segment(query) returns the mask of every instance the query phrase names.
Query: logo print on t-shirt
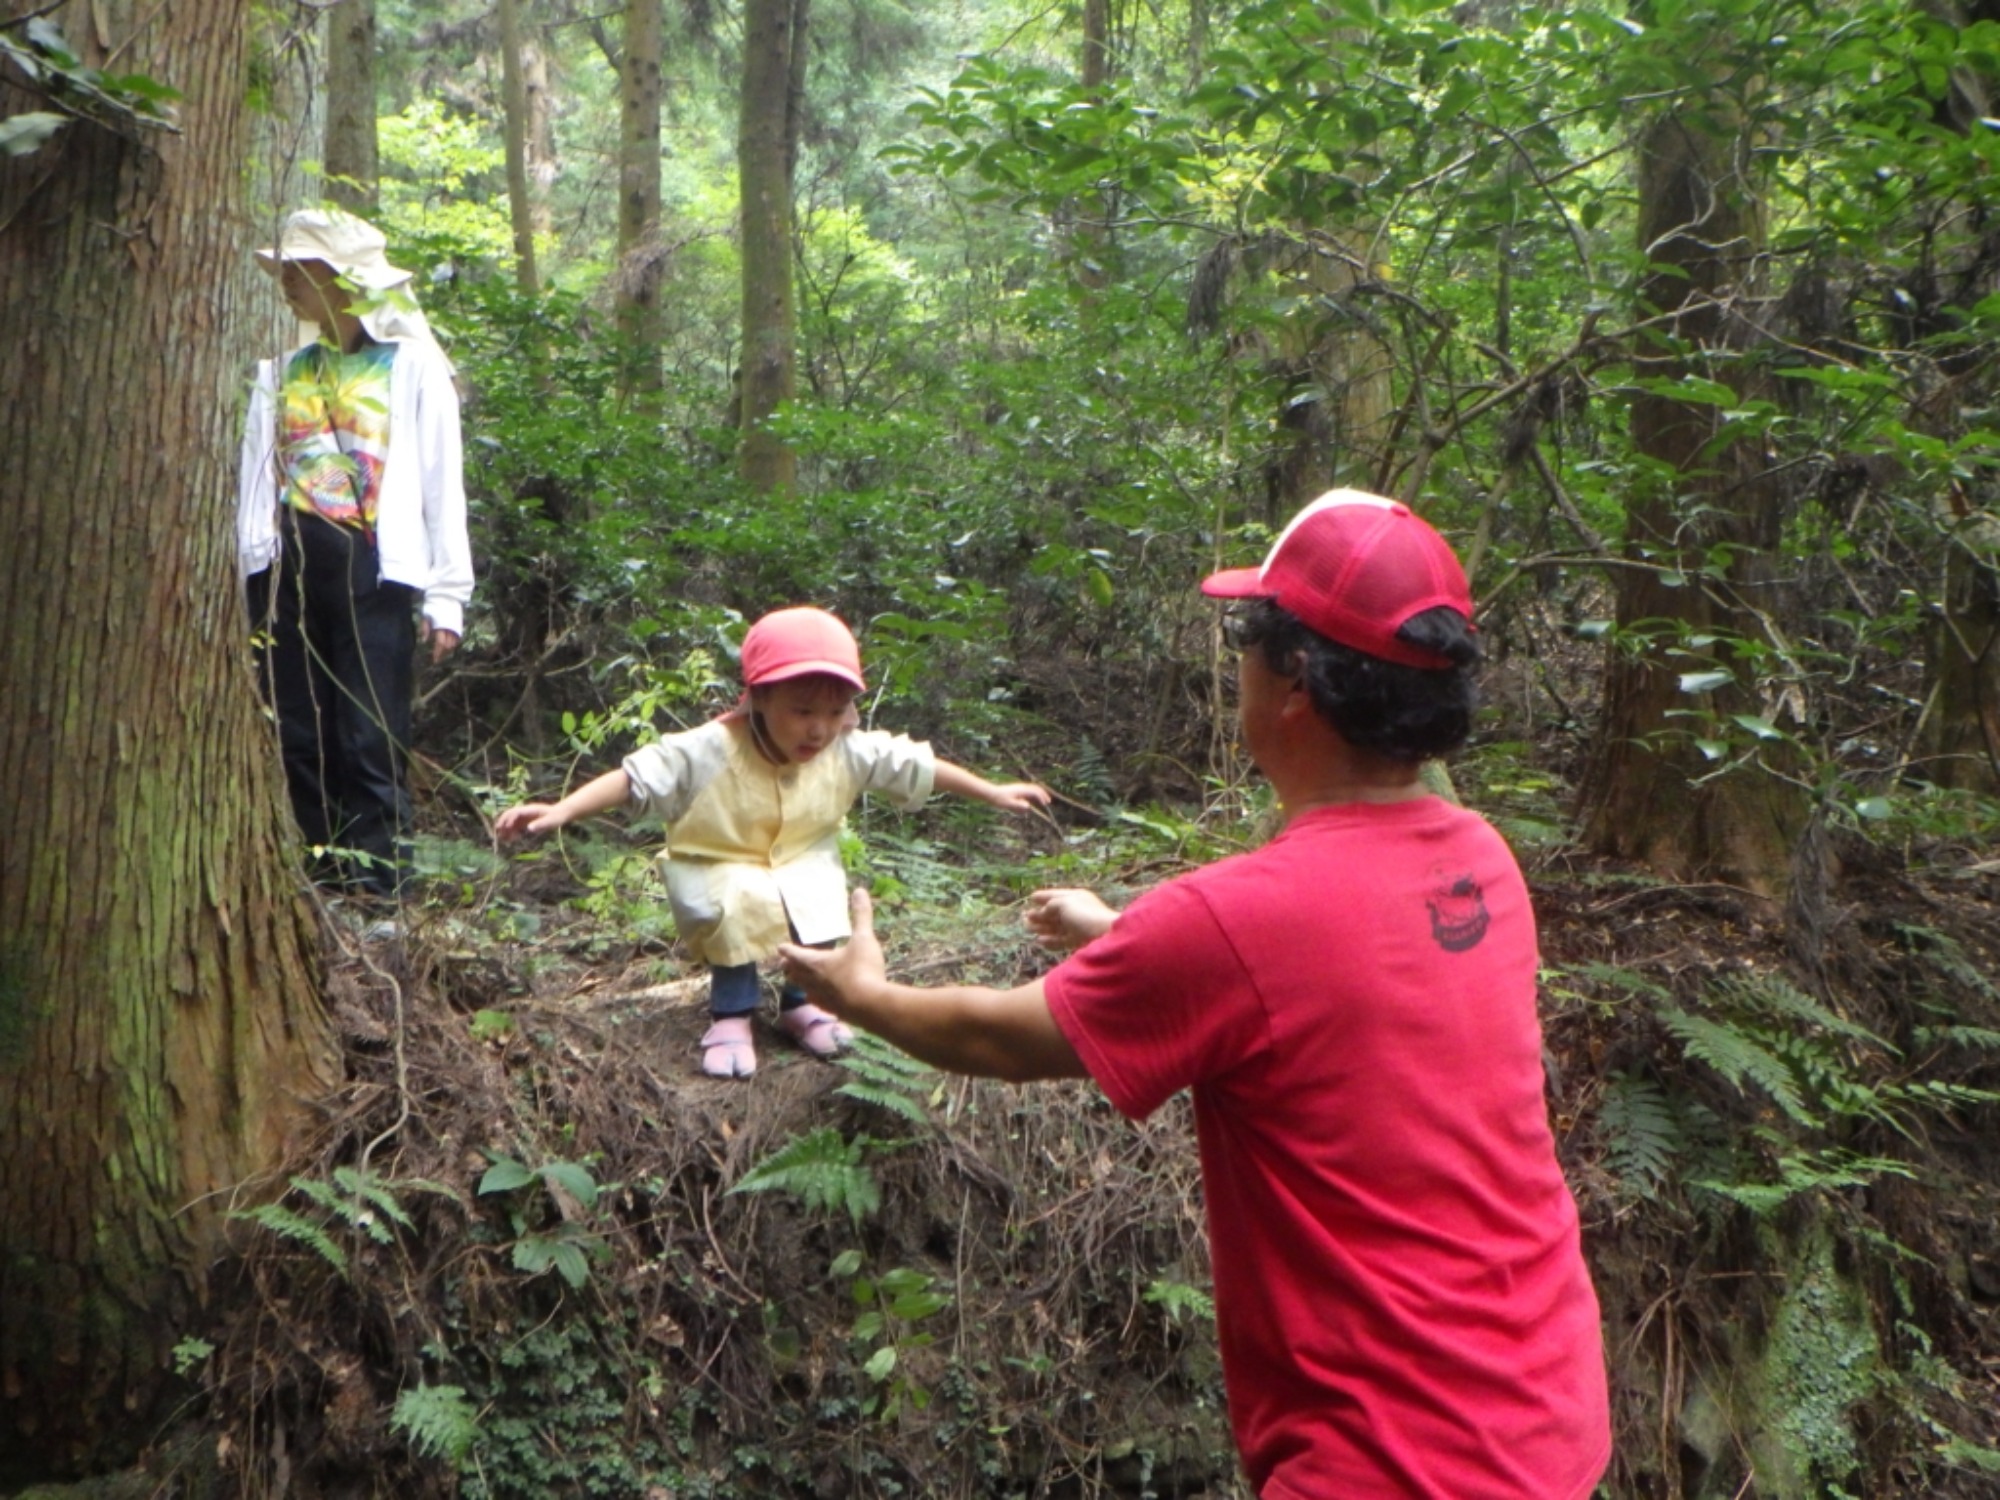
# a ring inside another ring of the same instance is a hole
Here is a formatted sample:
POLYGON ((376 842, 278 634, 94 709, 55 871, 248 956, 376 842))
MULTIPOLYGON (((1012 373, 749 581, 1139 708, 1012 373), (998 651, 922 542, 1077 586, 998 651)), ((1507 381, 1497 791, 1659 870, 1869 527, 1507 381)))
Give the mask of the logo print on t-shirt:
POLYGON ((1427 900, 1433 938, 1444 951, 1455 953, 1470 950, 1483 940, 1490 922, 1490 915, 1484 902, 1482 888, 1471 874, 1448 876, 1440 870, 1433 870, 1437 882, 1427 900))

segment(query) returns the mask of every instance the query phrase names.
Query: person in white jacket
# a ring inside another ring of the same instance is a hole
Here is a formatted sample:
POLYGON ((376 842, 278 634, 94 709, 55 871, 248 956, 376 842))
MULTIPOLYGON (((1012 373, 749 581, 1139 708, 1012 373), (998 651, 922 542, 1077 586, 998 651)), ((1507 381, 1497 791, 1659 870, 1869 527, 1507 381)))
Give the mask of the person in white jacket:
POLYGON ((260 633, 259 671, 275 714, 291 803, 320 879, 381 896, 400 895, 409 869, 410 801, 405 770, 419 638, 435 664, 460 642, 473 581, 463 482, 459 403, 450 365, 408 289, 412 273, 389 264, 381 231, 341 210, 307 209, 289 216, 277 246, 256 252, 305 328, 306 341, 282 360, 261 361, 249 405, 239 467, 238 557, 254 625, 260 633))

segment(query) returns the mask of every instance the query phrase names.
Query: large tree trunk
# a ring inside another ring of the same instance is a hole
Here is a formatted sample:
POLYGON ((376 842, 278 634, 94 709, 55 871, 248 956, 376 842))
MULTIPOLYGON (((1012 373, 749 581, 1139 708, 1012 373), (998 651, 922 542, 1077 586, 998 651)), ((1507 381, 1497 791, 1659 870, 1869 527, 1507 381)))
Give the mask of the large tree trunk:
MULTIPOLYGON (((253 29, 249 0, 194 6, 64 4, 54 16, 88 65, 158 78, 181 91, 178 136, 72 122, 38 152, 0 166, 0 612, 0 824, 7 831, 0 875, 0 1486, 114 1463, 156 1434, 178 1331, 200 1302, 224 1214, 246 1183, 282 1159, 302 1108, 333 1076, 330 1036, 316 999, 309 921, 289 872, 275 757, 252 692, 232 527, 236 441, 254 327, 275 293, 253 267, 243 185, 251 138, 245 79, 253 29)), ((0 112, 37 108, 31 89, 0 87, 0 112)))
POLYGON ((1276 421, 1281 445, 1274 456, 1269 481, 1273 521, 1280 521, 1335 484, 1378 489, 1392 402, 1393 353, 1357 305, 1358 286, 1374 277, 1364 258, 1376 235, 1373 225, 1304 232, 1297 238, 1276 242, 1272 268, 1293 311, 1280 328, 1279 364, 1290 378, 1276 421))
POLYGON ((371 218, 377 209, 379 173, 375 68, 375 0, 341 0, 329 10, 327 42, 326 123, 324 166, 326 197, 357 215, 371 218))
POLYGON ((796 324, 793 279, 793 178, 802 110, 808 0, 744 0, 744 65, 739 122, 743 344, 740 378, 741 473, 747 484, 762 492, 789 487, 796 479, 796 455, 765 426, 770 414, 795 394, 796 324))
POLYGON ((528 164, 529 108, 523 61, 523 9, 531 0, 499 0, 503 77, 504 143, 517 283, 522 291, 532 296, 540 289, 536 260, 536 214, 528 164))
POLYGON ((660 145, 664 35, 662 0, 628 0, 620 65, 621 91, 620 189, 618 232, 619 273, 616 282, 617 319, 623 348, 622 384, 626 397, 649 401, 662 393, 660 294, 664 254, 661 242, 661 168, 660 145))
MULTIPOLYGON (((1755 647, 1779 646, 1770 623, 1783 617, 1770 587, 1781 521, 1779 496, 1760 446, 1738 441, 1710 450, 1722 417, 1718 408, 1645 392, 1632 403, 1634 445, 1674 477, 1639 489, 1628 507, 1626 566, 1617 572, 1616 622, 1632 649, 1613 649, 1606 672, 1605 715, 1583 799, 1587 840, 1596 850, 1637 860, 1675 878, 1724 879, 1773 896, 1789 889, 1793 848, 1810 809, 1797 783, 1782 776, 1783 747, 1746 741, 1735 717, 1762 715, 1753 656, 1732 646, 1739 638, 1755 647), (1697 735, 1755 755, 1721 775, 1697 742, 1697 735), (1731 683, 1699 695, 1682 691, 1683 673, 1729 672, 1731 683), (1713 711, 1706 723, 1676 715, 1700 707, 1713 711)), ((1651 376, 1699 375, 1729 386, 1746 402, 1756 389, 1740 355, 1756 335, 1741 303, 1755 295, 1763 234, 1758 197, 1740 174, 1733 117, 1719 94, 1656 121, 1642 137, 1638 167, 1640 245, 1657 266, 1641 289, 1647 312, 1672 312, 1671 337, 1641 368, 1651 376)))

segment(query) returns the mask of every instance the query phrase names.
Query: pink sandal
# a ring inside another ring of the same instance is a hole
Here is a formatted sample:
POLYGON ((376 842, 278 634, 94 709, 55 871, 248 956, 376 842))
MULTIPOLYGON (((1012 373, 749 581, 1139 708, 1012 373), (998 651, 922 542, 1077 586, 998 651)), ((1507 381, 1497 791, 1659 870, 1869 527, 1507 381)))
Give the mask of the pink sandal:
POLYGON ((816 1058, 833 1059, 852 1046, 852 1031, 834 1016, 814 1004, 807 1003, 780 1012, 778 1019, 779 1027, 804 1050, 816 1058))
POLYGON ((750 1019, 746 1016, 716 1018, 700 1040, 703 1074, 718 1078, 749 1078, 756 1072, 757 1060, 752 1039, 750 1019))

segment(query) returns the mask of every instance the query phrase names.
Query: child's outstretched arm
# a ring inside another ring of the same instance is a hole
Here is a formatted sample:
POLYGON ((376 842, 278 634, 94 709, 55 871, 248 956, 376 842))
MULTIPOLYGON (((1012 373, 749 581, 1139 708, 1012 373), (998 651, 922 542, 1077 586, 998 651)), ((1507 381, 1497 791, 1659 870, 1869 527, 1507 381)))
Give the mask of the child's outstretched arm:
POLYGON ((495 833, 502 842, 520 837, 547 833, 578 819, 613 809, 627 803, 631 796, 631 784, 627 772, 621 767, 599 776, 553 804, 530 802, 519 804, 504 811, 495 822, 495 833))
POLYGON ((956 764, 940 758, 936 761, 933 785, 936 790, 983 801, 1006 811, 1030 811, 1049 806, 1051 794, 1041 785, 1030 782, 995 784, 956 764))

